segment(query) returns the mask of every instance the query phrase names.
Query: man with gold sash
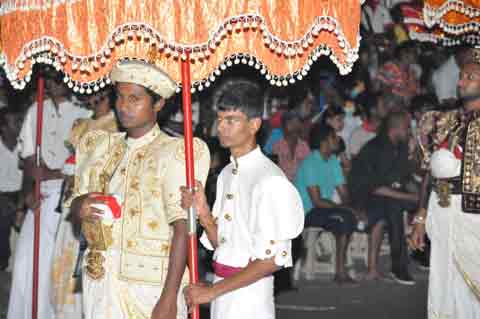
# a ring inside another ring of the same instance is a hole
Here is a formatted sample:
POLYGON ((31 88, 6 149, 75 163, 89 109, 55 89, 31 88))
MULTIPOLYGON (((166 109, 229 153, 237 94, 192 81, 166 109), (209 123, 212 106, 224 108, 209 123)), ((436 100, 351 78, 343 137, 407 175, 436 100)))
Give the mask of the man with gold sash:
MULTIPOLYGON (((62 198, 59 209, 61 212, 61 217, 55 241, 52 270, 52 290, 51 294, 53 307, 55 312, 55 319, 83 319, 83 313, 82 296, 81 289, 80 278, 73 276, 79 249, 79 239, 80 235, 78 229, 72 223, 72 217, 68 208, 63 205, 69 203, 63 201, 70 198, 73 187, 73 169, 74 163, 70 163, 74 158, 72 155, 67 161, 63 169, 65 176, 62 198)), ((112 109, 113 103, 112 88, 109 87, 89 97, 88 102, 90 108, 94 113, 92 118, 79 119, 75 123, 68 139, 67 144, 71 149, 73 154, 81 138, 89 132, 99 130, 112 133, 118 131, 118 126, 116 116, 112 109)))
MULTIPOLYGON (((156 123, 156 114, 165 105, 165 100, 174 94, 176 85, 163 71, 152 65, 138 61, 122 61, 112 70, 110 77, 115 85, 116 101, 115 108, 120 122, 127 132, 110 134, 100 131, 90 132, 81 140, 76 153, 76 168, 74 193, 71 207, 72 213, 82 221, 82 230, 89 244, 83 268, 83 278, 84 310, 86 319, 134 319, 187 318, 187 310, 181 293, 181 287, 188 283, 188 274, 185 270, 187 255, 187 239, 186 212, 181 208, 179 188, 185 181, 185 156, 183 140, 170 137, 161 131, 156 123), (105 215, 93 206, 106 203, 104 195, 115 195, 121 207, 121 217, 108 223, 105 215)), ((205 181, 208 172, 209 154, 205 144, 196 138, 194 142, 195 172, 200 180, 205 181)))
POLYGON ((420 126, 420 146, 424 151, 426 168, 430 168, 423 185, 426 185, 431 175, 433 188, 428 205, 422 203, 414 220, 415 226, 411 242, 414 248, 423 249, 425 231, 429 235, 431 243, 429 294, 428 309, 429 319, 445 318, 466 319, 480 318, 480 140, 480 51, 474 49, 473 58, 462 66, 458 86, 459 94, 463 102, 463 109, 446 112, 430 112, 425 115, 420 126))

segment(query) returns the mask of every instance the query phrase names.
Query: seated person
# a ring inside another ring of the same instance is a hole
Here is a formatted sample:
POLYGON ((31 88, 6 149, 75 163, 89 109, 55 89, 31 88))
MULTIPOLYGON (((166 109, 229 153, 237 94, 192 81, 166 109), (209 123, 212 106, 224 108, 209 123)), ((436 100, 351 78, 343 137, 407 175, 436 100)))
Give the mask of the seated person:
POLYGON ((336 190, 343 203, 347 203, 348 199, 343 172, 339 159, 334 154, 338 148, 339 138, 331 126, 317 124, 312 127, 310 138, 310 146, 312 151, 301 164, 297 172, 295 184, 301 196, 306 216, 305 221, 305 227, 321 227, 335 234, 336 240, 336 258, 335 281, 339 283, 354 283, 353 279, 347 274, 345 267, 347 248, 352 234, 355 228, 355 219, 353 209, 334 203, 333 196, 336 190))
POLYGON ((368 266, 368 273, 366 279, 378 279, 382 276, 378 270, 378 257, 384 233, 384 224, 388 230, 391 251, 392 267, 392 278, 400 284, 411 285, 415 283, 408 270, 408 258, 404 227, 403 212, 409 209, 415 209, 418 198, 417 194, 405 191, 406 181, 410 180, 415 167, 409 159, 408 142, 410 135, 410 119, 409 114, 403 111, 396 111, 389 114, 385 120, 377 136, 366 144, 354 160, 349 178, 349 188, 354 205, 358 209, 365 209, 368 217, 369 239, 368 266))

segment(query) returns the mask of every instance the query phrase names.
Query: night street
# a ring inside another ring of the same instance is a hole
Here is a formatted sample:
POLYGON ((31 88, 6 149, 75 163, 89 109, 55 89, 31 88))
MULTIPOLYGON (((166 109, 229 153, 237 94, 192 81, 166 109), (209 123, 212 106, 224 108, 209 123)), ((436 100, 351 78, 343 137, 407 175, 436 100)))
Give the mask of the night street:
MULTIPOLYGON (((340 287, 325 280, 318 280, 311 282, 301 282, 298 291, 291 291, 280 293, 277 298, 277 319, 308 319, 312 318, 331 319, 363 318, 367 319, 426 319, 427 279, 427 273, 417 271, 413 273, 418 283, 414 286, 405 286, 390 282, 378 282, 362 283, 356 287, 340 287)), ((0 271, 1 294, 0 305, 1 319, 6 317, 9 280, 9 274, 0 271)))

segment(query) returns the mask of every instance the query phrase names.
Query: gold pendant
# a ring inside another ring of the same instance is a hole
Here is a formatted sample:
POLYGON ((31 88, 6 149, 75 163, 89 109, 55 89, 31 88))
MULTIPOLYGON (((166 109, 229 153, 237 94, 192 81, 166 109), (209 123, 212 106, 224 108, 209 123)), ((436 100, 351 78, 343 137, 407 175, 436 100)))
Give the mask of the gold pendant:
POLYGON ((96 220, 92 219, 86 219, 82 221, 82 231, 88 243, 89 248, 95 250, 105 251, 112 245, 113 241, 113 236, 112 231, 113 225, 105 225, 101 219, 96 220))
POLYGON ((96 250, 90 250, 86 257, 86 272, 89 277, 94 280, 98 280, 104 277, 105 273, 105 268, 103 265, 105 261, 105 258, 100 251, 96 250))
POLYGON ((446 181, 438 181, 436 186, 436 190, 438 197, 439 198, 438 203, 440 207, 445 208, 450 206, 451 189, 451 185, 446 181))

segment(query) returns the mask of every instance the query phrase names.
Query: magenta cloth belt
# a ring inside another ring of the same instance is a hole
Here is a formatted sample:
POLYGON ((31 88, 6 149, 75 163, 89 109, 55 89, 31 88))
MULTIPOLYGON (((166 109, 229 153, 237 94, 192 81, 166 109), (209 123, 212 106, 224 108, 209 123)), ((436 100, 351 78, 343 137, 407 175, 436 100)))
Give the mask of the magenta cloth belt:
POLYGON ((226 278, 230 277, 244 269, 243 267, 234 267, 218 263, 214 260, 212 264, 214 271, 215 275, 219 277, 226 278))

